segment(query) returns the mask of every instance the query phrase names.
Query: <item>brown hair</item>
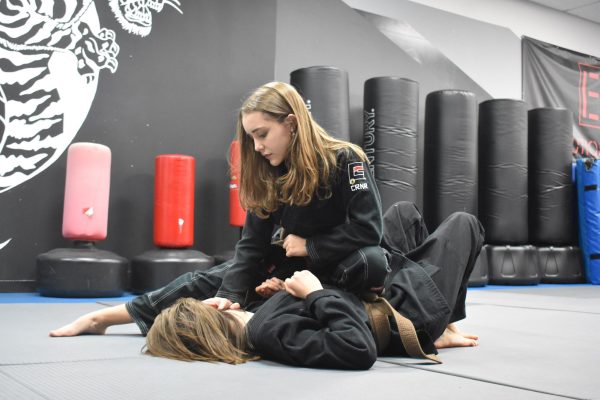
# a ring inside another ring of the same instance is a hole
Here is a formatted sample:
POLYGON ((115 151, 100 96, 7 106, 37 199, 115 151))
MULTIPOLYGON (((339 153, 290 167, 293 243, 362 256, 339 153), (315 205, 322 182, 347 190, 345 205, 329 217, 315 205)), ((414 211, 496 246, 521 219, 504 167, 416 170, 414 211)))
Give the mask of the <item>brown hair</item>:
POLYGON ((316 193, 321 198, 331 197, 330 177, 336 167, 336 152, 341 149, 351 149, 365 161, 368 161, 361 148, 351 143, 333 138, 313 119, 296 89, 290 85, 282 82, 271 82, 260 87, 246 99, 240 110, 236 129, 241 151, 240 201, 243 207, 261 217, 265 218, 282 204, 303 206, 308 204, 316 193), (289 155, 286 161, 287 172, 281 177, 277 167, 272 166, 254 150, 253 140, 245 132, 242 123, 243 114, 258 111, 282 123, 291 113, 296 117, 296 129, 291 141, 289 155))
POLYGON ((237 318, 229 313, 216 310, 199 300, 190 298, 182 298, 171 306, 163 310, 156 318, 146 337, 146 353, 155 356, 186 361, 196 361, 223 362, 231 364, 238 364, 259 358, 247 351, 247 340, 244 326, 237 318))

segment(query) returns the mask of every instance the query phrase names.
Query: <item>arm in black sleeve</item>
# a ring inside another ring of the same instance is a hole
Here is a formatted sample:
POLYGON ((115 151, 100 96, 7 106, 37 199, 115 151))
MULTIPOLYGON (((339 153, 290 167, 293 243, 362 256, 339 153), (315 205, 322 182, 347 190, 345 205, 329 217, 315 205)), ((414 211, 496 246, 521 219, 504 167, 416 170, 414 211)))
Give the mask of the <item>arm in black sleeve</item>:
POLYGON ((348 149, 340 151, 337 162, 337 172, 334 182, 334 189, 341 198, 341 206, 345 208, 346 218, 345 222, 325 232, 307 238, 307 252, 312 265, 316 267, 324 266, 338 261, 344 257, 361 248, 380 244, 383 228, 381 202, 377 186, 367 163, 361 160, 355 153, 348 149))
POLYGON ((249 338, 256 352, 263 357, 293 365, 308 367, 345 369, 369 369, 377 359, 376 346, 372 335, 366 323, 357 310, 356 305, 342 298, 335 290, 320 290, 312 293, 303 301, 284 293, 277 294, 258 311, 250 322, 248 329, 249 338), (294 302, 305 307, 301 311, 289 306, 294 302))
POLYGON ((223 279, 223 281, 215 297, 227 298, 233 302, 243 304, 247 294, 248 290, 253 289, 262 282, 263 275, 261 272, 260 267, 267 253, 269 247, 271 234, 273 229, 273 222, 269 219, 262 219, 252 213, 248 212, 243 230, 242 237, 236 246, 233 264, 228 270, 223 279))

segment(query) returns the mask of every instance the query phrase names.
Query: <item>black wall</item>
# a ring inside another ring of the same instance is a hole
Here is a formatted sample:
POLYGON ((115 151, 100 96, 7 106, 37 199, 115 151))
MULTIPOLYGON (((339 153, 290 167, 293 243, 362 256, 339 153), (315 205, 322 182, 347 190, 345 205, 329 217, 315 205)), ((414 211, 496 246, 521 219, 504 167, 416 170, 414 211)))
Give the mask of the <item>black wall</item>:
MULTIPOLYGON (((168 7, 153 15, 153 31, 146 37, 131 35, 120 28, 106 2, 96 2, 101 25, 115 31, 120 48, 117 71, 113 74, 105 70, 101 71, 96 96, 88 115, 73 142, 97 142, 109 146, 112 151, 112 167, 108 238, 97 246, 129 258, 152 248, 152 209, 154 157, 159 154, 178 153, 196 156, 196 193, 195 248, 210 254, 232 248, 238 236, 238 229, 228 226, 228 169, 226 158, 229 143, 233 137, 237 110, 246 94, 266 82, 273 80, 275 42, 276 0, 229 0, 225 1, 199 0, 181 0, 183 15, 168 7)), ((0 291, 24 291, 34 289, 36 256, 51 249, 70 245, 61 235, 66 151, 60 159, 40 174, 0 195, 0 243, 12 237, 11 242, 0 251, 0 291)))

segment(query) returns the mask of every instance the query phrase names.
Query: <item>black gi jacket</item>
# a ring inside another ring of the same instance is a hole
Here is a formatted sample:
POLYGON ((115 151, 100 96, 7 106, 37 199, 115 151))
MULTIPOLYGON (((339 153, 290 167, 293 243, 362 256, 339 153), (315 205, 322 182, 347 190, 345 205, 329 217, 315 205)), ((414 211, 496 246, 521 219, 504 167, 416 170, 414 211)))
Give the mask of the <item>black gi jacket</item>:
POLYGON ((334 266, 345 257, 358 249, 368 246, 379 245, 382 237, 382 223, 381 202, 377 188, 368 166, 350 149, 339 150, 337 156, 337 166, 330 179, 332 194, 329 199, 319 199, 316 195, 308 205, 302 207, 283 205, 267 218, 262 219, 252 213, 248 213, 241 238, 236 247, 233 264, 228 270, 216 295, 244 305, 248 303, 254 293, 254 288, 271 275, 286 279, 296 270, 308 269, 320 278, 326 278, 334 266), (271 239, 274 229, 278 226, 283 227, 286 234, 294 234, 306 239, 308 258, 287 258, 282 248, 271 244, 271 239))
MULTIPOLYGON (((335 288, 314 291, 304 300, 296 298, 284 292, 279 292, 259 307, 247 325, 248 340, 254 352, 264 358, 295 366, 343 369, 369 369, 377 358, 377 351, 369 320, 362 301, 354 294, 335 288)), ((413 322, 421 345, 426 353, 438 353, 433 343, 447 325, 450 310, 446 301, 429 276, 437 267, 424 266, 404 258, 394 261, 392 276, 384 295, 395 309, 413 322)), ((383 356, 407 356, 395 323, 391 321, 391 339, 389 347, 384 350, 383 356)))
POLYGON ((354 295, 340 290, 324 289, 309 294, 305 300, 296 298, 284 292, 277 293, 260 307, 248 323, 247 328, 248 340, 253 351, 262 357, 291 365, 307 367, 346 369, 369 369, 377 359, 376 344, 369 328, 368 317, 360 300, 354 295))

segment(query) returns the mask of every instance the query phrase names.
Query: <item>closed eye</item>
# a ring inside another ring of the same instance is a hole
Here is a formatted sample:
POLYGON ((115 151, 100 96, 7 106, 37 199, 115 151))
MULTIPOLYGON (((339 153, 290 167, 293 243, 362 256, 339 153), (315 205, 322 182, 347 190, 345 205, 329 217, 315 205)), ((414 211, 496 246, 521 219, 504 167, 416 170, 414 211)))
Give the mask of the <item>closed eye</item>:
POLYGON ((256 134, 256 137, 260 139, 262 139, 266 137, 269 131, 268 129, 262 129, 254 132, 252 133, 256 134))

